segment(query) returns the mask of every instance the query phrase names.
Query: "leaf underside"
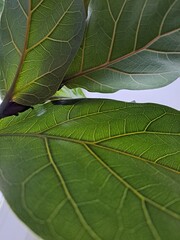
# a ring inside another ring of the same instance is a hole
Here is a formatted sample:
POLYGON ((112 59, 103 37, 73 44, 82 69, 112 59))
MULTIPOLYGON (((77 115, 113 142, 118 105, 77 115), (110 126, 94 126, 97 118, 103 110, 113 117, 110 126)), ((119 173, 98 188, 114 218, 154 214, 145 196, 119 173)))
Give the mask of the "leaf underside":
POLYGON ((180 76, 180 47, 179 43, 180 39, 180 1, 176 0, 119 0, 91 0, 89 6, 86 31, 83 43, 76 57, 64 79, 63 84, 72 88, 77 87, 81 87, 90 91, 111 93, 123 89, 139 90, 144 89, 158 88, 169 84, 180 76))
POLYGON ((176 240, 180 239, 180 190, 179 186, 180 182, 179 174, 180 168, 180 115, 178 111, 162 106, 151 104, 140 104, 126 103, 108 100, 87 100, 71 106, 60 106, 49 103, 23 113, 18 116, 0 120, 0 188, 12 208, 16 213, 30 228, 44 239, 51 240, 75 239, 80 240, 105 240, 144 239, 148 240, 157 239, 167 240, 171 239, 176 240))
POLYGON ((4 11, 2 15, 0 33, 0 94, 1 100, 5 96, 9 101, 13 101, 19 104, 30 106, 38 103, 42 103, 55 93, 60 85, 65 73, 76 53, 80 45, 83 35, 85 16, 83 2, 80 0, 53 1, 46 0, 42 1, 20 0, 5 1, 4 11))

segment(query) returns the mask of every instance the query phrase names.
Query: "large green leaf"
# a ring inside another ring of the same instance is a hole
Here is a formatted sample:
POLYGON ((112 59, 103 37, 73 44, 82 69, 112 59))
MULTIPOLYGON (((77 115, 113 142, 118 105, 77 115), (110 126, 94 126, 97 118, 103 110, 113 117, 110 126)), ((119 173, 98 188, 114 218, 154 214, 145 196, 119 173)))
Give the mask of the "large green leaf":
POLYGON ((179 56, 180 52, 180 16, 180 0, 94 0, 90 0, 89 11, 86 33, 83 44, 76 57, 64 80, 64 84, 71 88, 76 87, 81 87, 90 91, 105 92, 114 92, 120 89, 146 89, 162 87, 174 81, 180 74, 180 60, 179 56))
POLYGON ((83 100, 82 102, 72 106, 62 106, 49 103, 43 106, 39 106, 22 114, 18 117, 11 117, 0 120, 0 188, 11 206, 18 216, 31 228, 44 239, 51 240, 88 240, 92 239, 97 240, 151 239, 180 240, 180 179, 179 175, 180 165, 180 115, 178 111, 162 106, 151 104, 140 104, 126 103, 108 100, 83 100))
POLYGON ((56 92, 66 71, 75 55, 80 45, 83 33, 85 19, 84 6, 82 0, 61 0, 57 1, 53 0, 36 1, 28 0, 14 0, 12 1, 5 1, 5 6, 2 16, 0 32, 1 39, 0 42, 0 95, 2 99, 6 95, 4 106, 9 101, 13 101, 19 104, 30 106, 45 101, 56 92))

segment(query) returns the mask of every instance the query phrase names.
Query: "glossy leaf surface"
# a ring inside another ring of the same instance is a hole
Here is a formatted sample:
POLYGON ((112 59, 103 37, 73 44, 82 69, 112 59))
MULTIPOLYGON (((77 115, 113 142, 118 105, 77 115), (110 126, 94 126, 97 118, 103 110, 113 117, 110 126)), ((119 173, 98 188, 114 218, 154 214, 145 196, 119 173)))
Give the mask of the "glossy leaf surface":
POLYGON ((180 76, 180 19, 180 0, 113 0, 90 0, 87 22, 87 27, 83 44, 76 57, 64 80, 64 84, 70 87, 81 87, 90 91, 103 92, 114 92, 123 89, 145 89, 158 88, 169 84, 180 76))
POLYGON ((85 15, 83 2, 80 0, 61 0, 57 1, 53 0, 36 1, 26 0, 15 0, 11 1, 5 1, 5 5, 1 20, 0 37, 0 94, 1 100, 5 95, 8 101, 13 101, 20 104, 30 106, 45 101, 56 92, 66 71, 75 55, 80 45, 83 34, 85 15))
POLYGON ((178 111, 162 106, 151 104, 140 104, 126 103, 108 100, 85 100, 80 103, 72 106, 60 106, 50 103, 43 106, 38 106, 33 110, 29 110, 18 117, 10 117, 0 121, 0 188, 6 198, 13 209, 24 222, 44 239, 51 240, 73 239, 82 240, 105 240, 144 239, 149 240, 156 239, 171 240, 180 240, 180 179, 179 175, 180 167, 180 124, 180 115, 178 111))

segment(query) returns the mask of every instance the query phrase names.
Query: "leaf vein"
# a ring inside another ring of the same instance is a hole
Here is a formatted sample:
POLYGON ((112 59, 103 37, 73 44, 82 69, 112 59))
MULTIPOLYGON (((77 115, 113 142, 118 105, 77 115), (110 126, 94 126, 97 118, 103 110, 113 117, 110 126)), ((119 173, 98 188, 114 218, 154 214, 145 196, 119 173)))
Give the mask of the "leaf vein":
POLYGON ((61 172, 60 171, 56 165, 56 164, 53 159, 50 148, 47 138, 45 138, 45 145, 49 160, 63 188, 64 192, 67 197, 77 216, 80 222, 84 228, 88 233, 94 240, 99 240, 101 239, 94 231, 87 222, 83 215, 82 214, 73 197, 67 187, 64 179, 61 172))

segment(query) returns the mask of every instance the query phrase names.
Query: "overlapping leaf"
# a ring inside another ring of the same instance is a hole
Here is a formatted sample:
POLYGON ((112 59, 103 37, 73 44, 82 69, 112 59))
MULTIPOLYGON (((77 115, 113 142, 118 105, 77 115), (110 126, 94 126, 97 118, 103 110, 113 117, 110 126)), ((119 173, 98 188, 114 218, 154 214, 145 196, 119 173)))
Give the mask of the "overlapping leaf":
POLYGON ((39 235, 45 239, 50 240, 74 239, 95 240, 153 239, 180 240, 180 190, 179 186, 180 182, 179 172, 180 168, 180 124, 180 115, 178 111, 162 106, 151 104, 136 104, 105 100, 83 100, 82 102, 72 106, 64 106, 48 104, 37 107, 33 110, 29 110, 18 117, 11 117, 0 121, 0 188, 13 209, 22 220, 39 235))
POLYGON ((85 95, 82 89, 80 88, 72 89, 68 89, 68 88, 64 86, 65 87, 63 87, 58 91, 56 93, 51 99, 62 98, 68 98, 72 99, 77 98, 85 98, 85 95))
POLYGON ((56 92, 68 67, 77 51, 80 45, 83 34, 85 16, 83 2, 80 0, 68 0, 64 1, 46 0, 42 1, 20 0, 15 0, 11 1, 6 1, 2 17, 0 33, 1 38, 0 45, 0 98, 6 97, 8 101, 13 101, 20 104, 30 106, 45 101, 56 92))
POLYGON ((146 89, 162 87, 174 81, 180 74, 180 49, 179 45, 180 39, 180 1, 178 0, 121 0, 91 0, 90 2, 86 33, 84 38, 84 42, 77 56, 64 80, 64 84, 70 87, 81 87, 90 91, 105 92, 114 92, 120 89, 146 89))

